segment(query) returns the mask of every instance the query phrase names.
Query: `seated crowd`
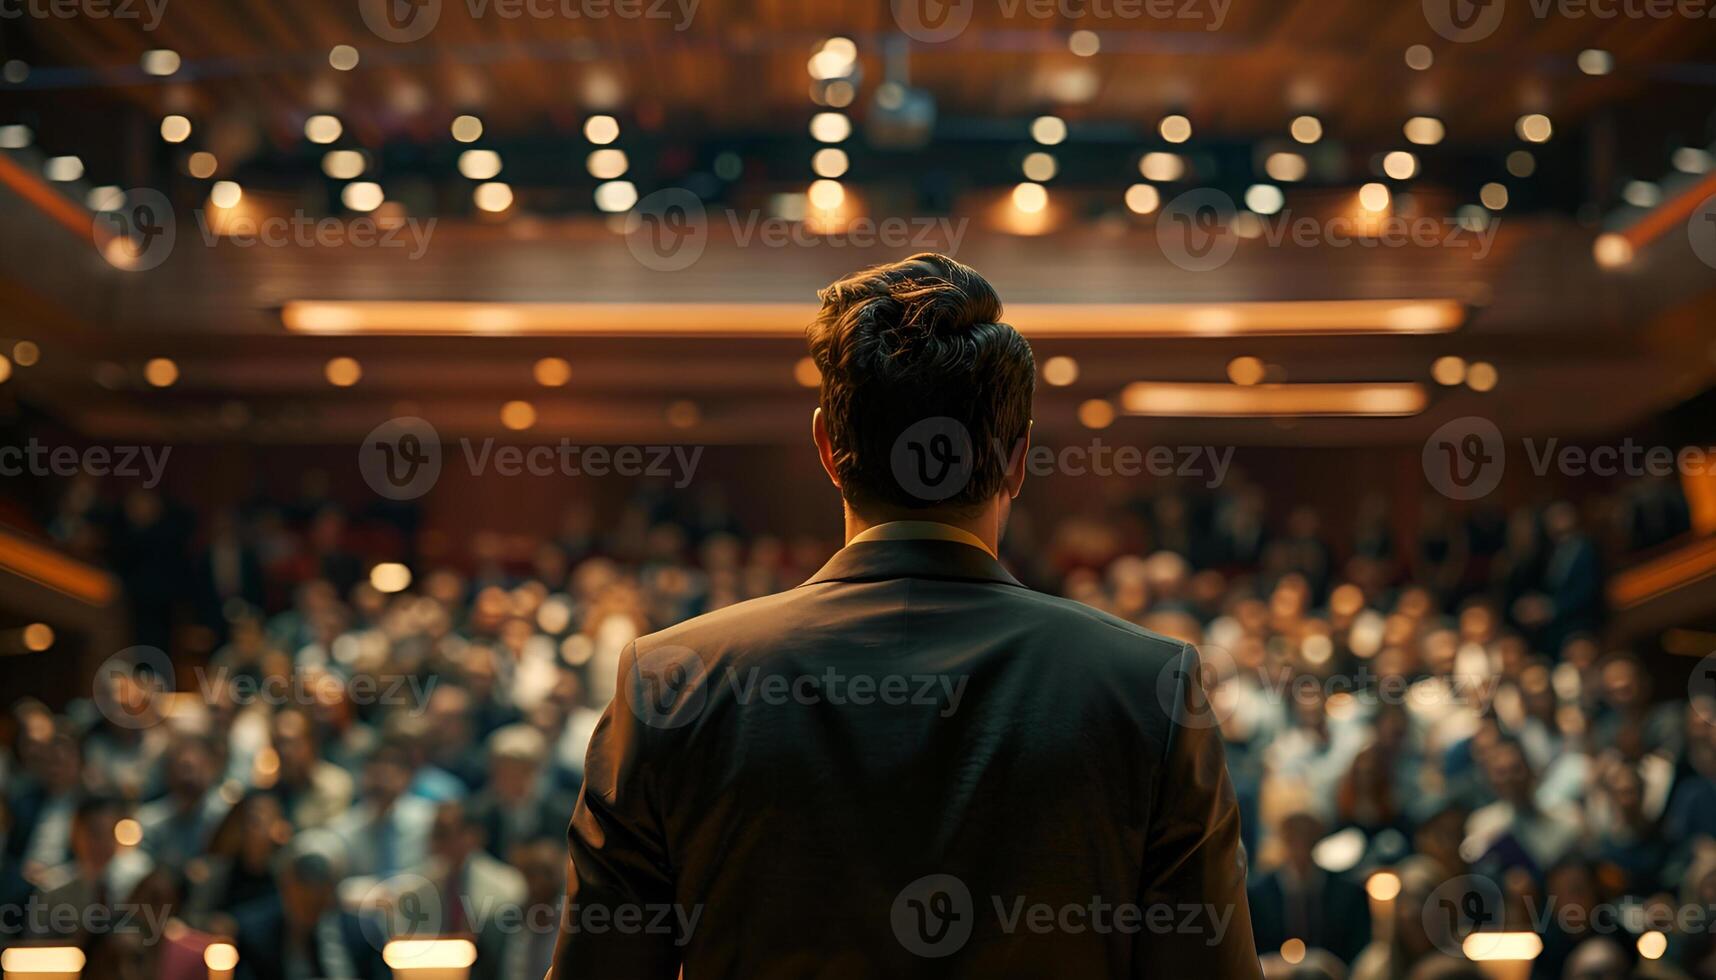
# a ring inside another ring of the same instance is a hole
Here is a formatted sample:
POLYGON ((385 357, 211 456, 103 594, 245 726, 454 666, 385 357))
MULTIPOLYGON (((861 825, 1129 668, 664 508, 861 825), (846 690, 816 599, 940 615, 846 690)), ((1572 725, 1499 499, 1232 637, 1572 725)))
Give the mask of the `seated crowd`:
MULTIPOLYGON (((208 615, 213 652, 152 661, 134 654, 96 676, 91 698, 56 712, 28 698, 11 706, 9 743, 0 754, 0 944, 51 939, 85 947, 92 977, 173 977, 171 940, 218 938, 237 947, 241 979, 387 975, 381 952, 388 938, 461 935, 474 941, 477 978, 541 978, 551 959, 564 884, 564 831, 583 777, 584 748, 614 688, 621 650, 643 632, 803 581, 837 544, 746 535, 720 513, 676 514, 636 500, 602 533, 583 509, 558 534, 523 545, 480 536, 465 561, 410 560, 418 578, 369 573, 357 526, 332 509, 214 519, 206 529, 146 532, 169 519, 161 501, 128 501, 112 513, 62 512, 51 525, 71 547, 91 542, 135 592, 182 587, 208 615), (123 544, 143 538, 168 547, 178 565, 148 574, 123 544)), ((1402 522, 1379 500, 1365 499, 1335 533, 1308 507, 1270 519, 1260 488, 1238 480, 1211 498, 1131 497, 1052 521, 1022 508, 1002 552, 1022 580, 1199 645, 1210 708, 1225 737, 1249 855, 1252 925, 1271 976, 1361 980, 1474 977, 1468 928, 1537 933, 1543 945, 1529 972, 1540 980, 1716 979, 1716 700, 1655 697, 1644 661, 1601 643, 1603 569, 1617 551, 1660 544, 1684 529, 1684 505, 1647 492, 1593 505, 1457 512, 1435 497, 1402 522)))

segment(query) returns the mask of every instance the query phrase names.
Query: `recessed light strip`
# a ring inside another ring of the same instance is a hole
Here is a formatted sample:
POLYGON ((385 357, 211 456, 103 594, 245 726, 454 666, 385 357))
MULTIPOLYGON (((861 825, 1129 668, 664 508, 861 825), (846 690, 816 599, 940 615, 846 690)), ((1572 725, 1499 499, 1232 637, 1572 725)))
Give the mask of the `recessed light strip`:
MULTIPOLYGON (((684 336, 799 337, 815 310, 801 303, 666 302, 662 303, 588 302, 555 303, 301 300, 286 303, 281 314, 287 330, 305 334, 684 336)), ((1454 299, 1400 299, 1200 303, 1017 303, 1006 306, 1006 318, 1028 336, 1067 338, 1142 337, 1206 337, 1290 335, 1414 335, 1448 333, 1461 328, 1467 316, 1466 305, 1454 299)))
POLYGON ((1121 392, 1121 409, 1129 415, 1162 417, 1217 418, 1314 416, 1396 417, 1416 415, 1424 410, 1429 400, 1424 386, 1410 382, 1348 383, 1316 383, 1244 386, 1223 383, 1138 382, 1129 385, 1121 392))

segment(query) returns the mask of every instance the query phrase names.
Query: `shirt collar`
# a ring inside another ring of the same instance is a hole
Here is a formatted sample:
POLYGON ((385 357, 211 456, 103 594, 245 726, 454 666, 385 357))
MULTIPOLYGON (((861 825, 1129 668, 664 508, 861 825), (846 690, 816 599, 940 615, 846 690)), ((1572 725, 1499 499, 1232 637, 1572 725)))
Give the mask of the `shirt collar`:
POLYGON ((993 558, 995 554, 982 539, 966 530, 942 522, 919 520, 897 520, 872 526, 851 538, 847 545, 873 541, 932 540, 960 542, 978 548, 993 558))

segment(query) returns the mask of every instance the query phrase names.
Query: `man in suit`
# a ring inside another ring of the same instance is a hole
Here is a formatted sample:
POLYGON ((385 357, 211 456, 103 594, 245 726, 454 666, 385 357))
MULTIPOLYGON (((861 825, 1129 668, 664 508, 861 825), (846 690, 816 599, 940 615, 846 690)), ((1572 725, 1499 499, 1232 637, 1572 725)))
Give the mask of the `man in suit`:
POLYGON ((1238 813, 1213 715, 1200 690, 1196 650, 1083 605, 1026 590, 995 558, 1002 531, 1025 474, 1035 369, 1029 344, 1002 320, 999 297, 973 269, 928 253, 845 277, 826 288, 809 339, 822 384, 812 432, 821 463, 844 500, 847 545, 800 588, 723 609, 636 641, 621 659, 617 693, 594 733, 569 834, 571 863, 554 976, 697 977, 1261 977, 1246 900, 1238 813))
POLYGON ((1370 912, 1365 889, 1340 875, 1324 871, 1313 861, 1314 848, 1325 832, 1321 820, 1307 811, 1288 813, 1279 827, 1285 856, 1281 865, 1258 878, 1248 891, 1258 947, 1275 951, 1290 939, 1300 939, 1308 948, 1328 950, 1344 963, 1350 963, 1370 942, 1370 912))

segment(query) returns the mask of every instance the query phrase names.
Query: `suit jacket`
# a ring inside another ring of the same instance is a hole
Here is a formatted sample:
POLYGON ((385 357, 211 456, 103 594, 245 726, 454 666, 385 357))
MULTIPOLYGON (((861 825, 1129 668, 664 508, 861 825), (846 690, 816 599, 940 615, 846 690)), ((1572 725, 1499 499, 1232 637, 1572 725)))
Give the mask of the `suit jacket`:
POLYGON ((1026 590, 981 548, 942 540, 882 540, 850 544, 798 589, 720 610, 637 641, 622 657, 617 692, 591 740, 583 788, 569 828, 571 870, 554 975, 562 980, 590 977, 697 978, 1078 976, 1261 978, 1246 899, 1238 810, 1192 648, 1074 602, 1026 590))

